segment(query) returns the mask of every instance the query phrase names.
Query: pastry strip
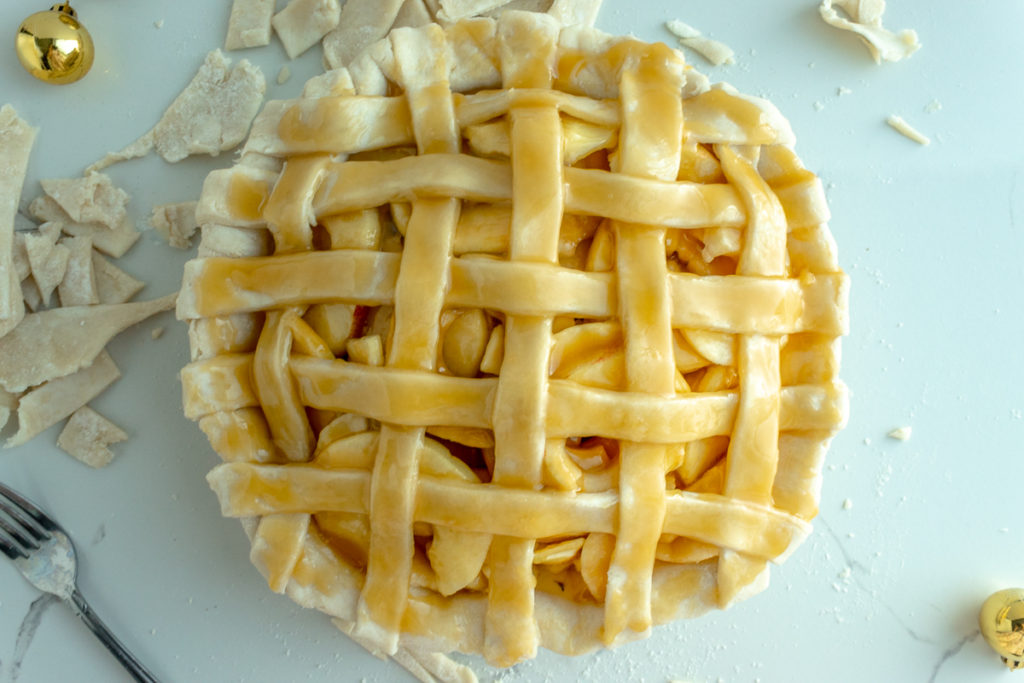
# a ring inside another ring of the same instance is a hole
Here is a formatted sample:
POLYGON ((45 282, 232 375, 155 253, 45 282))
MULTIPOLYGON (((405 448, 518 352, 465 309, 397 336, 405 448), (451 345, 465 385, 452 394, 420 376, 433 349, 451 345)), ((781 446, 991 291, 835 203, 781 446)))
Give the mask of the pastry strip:
MULTIPOLYGON (((736 421, 727 456, 723 493, 738 499, 763 503, 769 500, 778 462, 780 362, 778 337, 755 333, 740 335, 737 344, 737 368, 740 378, 740 397, 736 421)), ((719 145, 716 150, 727 178, 738 187, 749 216, 744 243, 736 271, 741 275, 781 276, 785 273, 787 223, 781 205, 765 181, 761 178, 749 157, 756 153, 752 150, 741 150, 719 145)), ((765 562, 724 550, 718 562, 718 599, 721 606, 731 603, 747 585, 752 584, 766 571, 765 562)))
MULTIPOLYGON (((403 428, 384 423, 382 427, 371 487, 371 531, 365 584, 359 601, 355 632, 376 641, 387 654, 396 653, 402 617, 405 607, 414 554, 413 517, 424 428, 403 428)), ((396 280, 393 340, 386 359, 389 367, 429 371, 434 369, 438 343, 438 324, 444 300, 459 205, 457 199, 420 199, 412 201, 412 214, 406 229, 401 269, 396 280)), ((420 31, 399 28, 390 37, 400 66, 397 76, 409 102, 419 152, 424 155, 457 153, 459 143, 447 80, 448 72, 441 28, 431 25, 420 31)))
MULTIPOLYGON (((445 425, 472 428, 490 428, 496 379, 472 380, 399 370, 370 370, 352 362, 294 358, 289 366, 298 380, 303 403, 320 409, 349 412, 357 409, 373 419, 411 426, 445 425), (373 397, 364 387, 370 387, 395 400, 373 397)), ((571 381, 551 380, 546 429, 551 437, 569 438, 587 429, 602 437, 661 443, 688 441, 729 432, 737 399, 734 391, 681 395, 671 399, 579 386, 571 381), (672 421, 668 424, 657 424, 661 419, 672 421)), ((182 371, 186 416, 194 420, 219 411, 231 411, 254 406, 258 403, 250 379, 252 357, 246 354, 223 354, 215 358, 192 363, 182 371)), ((830 382, 783 387, 780 400, 780 429, 789 431, 840 428, 847 398, 843 386, 830 382)))
MULTIPOLYGON (((644 634, 651 625, 651 585, 656 546, 662 531, 665 508, 664 484, 665 454, 664 445, 624 440, 620 445, 620 502, 615 544, 607 574, 603 640, 610 645, 626 630, 644 634)), ((630 391, 640 391, 663 397, 674 395, 674 363, 672 347, 671 304, 665 248, 665 229, 653 229, 615 222, 619 306, 625 346, 626 385, 630 391)), ((620 85, 623 97, 633 105, 624 109, 618 172, 626 175, 674 181, 679 169, 683 130, 683 112, 679 94, 684 80, 682 60, 667 47, 654 45, 628 59, 620 85)))
MULTIPOLYGON (((334 301, 373 305, 393 302, 399 256, 374 252, 332 251, 271 258, 191 260, 185 267, 192 286, 182 294, 178 310, 180 317, 192 318, 258 310, 270 301, 280 304, 307 304, 334 301)), ((823 275, 810 280, 765 278, 743 276, 698 277, 687 274, 669 274, 673 327, 742 332, 760 331, 777 335, 808 331, 831 334, 845 333, 848 319, 836 305, 846 299, 846 280, 840 275, 823 275)), ((453 258, 451 266, 451 288, 445 300, 448 306, 475 308, 485 307, 510 313, 540 316, 574 314, 595 318, 614 316, 618 311, 612 276, 543 265, 453 258)))
MULTIPOLYGON (((526 491, 521 488, 474 484, 447 478, 422 476, 414 516, 419 521, 468 532, 487 533, 514 532, 517 536, 554 537, 590 532, 614 533, 620 500, 614 492, 582 493, 570 498, 559 492, 526 491)), ((324 511, 366 513, 371 473, 366 470, 347 469, 326 471, 310 465, 260 465, 244 463, 223 463, 208 475, 221 503, 223 515, 232 517, 324 511)), ((810 529, 806 522, 768 506, 735 500, 722 495, 676 492, 666 496, 665 532, 740 551, 765 560, 783 560, 792 545, 803 539, 810 529)))
MULTIPOLYGON (((546 438, 544 428, 546 405, 546 360, 551 338, 551 318, 530 316, 508 316, 505 323, 505 354, 495 396, 493 423, 495 445, 493 483, 531 489, 540 484, 546 438)), ((563 212, 562 185, 561 130, 557 109, 547 103, 521 100, 510 110, 513 201, 509 243, 509 260, 557 264, 557 240, 563 212)), ((534 616, 533 541, 496 534, 488 561, 492 575, 485 621, 485 651, 488 657, 507 665, 536 655, 538 636, 534 616)), ((557 38, 555 21, 536 15, 511 13, 508 21, 499 26, 498 38, 505 88, 549 88, 557 38)))

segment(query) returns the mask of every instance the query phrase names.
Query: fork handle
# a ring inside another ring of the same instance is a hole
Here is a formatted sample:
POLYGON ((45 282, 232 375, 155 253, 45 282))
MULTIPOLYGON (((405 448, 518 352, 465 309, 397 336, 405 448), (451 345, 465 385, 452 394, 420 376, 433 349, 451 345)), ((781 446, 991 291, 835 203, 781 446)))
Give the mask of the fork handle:
POLYGON ((76 613, 102 643, 114 656, 134 679, 142 683, 159 683, 158 679, 120 642, 98 616, 76 588, 72 592, 68 601, 76 613))

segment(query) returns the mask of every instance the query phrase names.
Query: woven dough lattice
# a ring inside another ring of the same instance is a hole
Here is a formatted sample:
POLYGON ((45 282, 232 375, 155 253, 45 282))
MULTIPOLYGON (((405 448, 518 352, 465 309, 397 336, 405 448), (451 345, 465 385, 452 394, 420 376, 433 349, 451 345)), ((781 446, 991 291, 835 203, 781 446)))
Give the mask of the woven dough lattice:
POLYGON ((408 647, 481 653, 502 666, 534 655, 538 646, 573 654, 643 634, 653 625, 725 605, 765 586, 768 562, 779 562, 805 537, 817 508, 821 464, 830 438, 846 418, 845 390, 838 379, 838 337, 846 331, 846 278, 838 267, 820 182, 795 158, 790 126, 770 103, 709 84, 673 50, 579 28, 561 28, 541 14, 507 12, 502 17, 395 31, 348 66, 310 81, 302 99, 267 103, 237 166, 208 176, 199 207, 203 236, 199 257, 187 265, 178 314, 189 321, 193 359, 183 372, 185 407, 225 461, 208 476, 226 515, 242 518, 252 541, 252 558, 274 589, 333 616, 345 631, 387 653, 408 647))

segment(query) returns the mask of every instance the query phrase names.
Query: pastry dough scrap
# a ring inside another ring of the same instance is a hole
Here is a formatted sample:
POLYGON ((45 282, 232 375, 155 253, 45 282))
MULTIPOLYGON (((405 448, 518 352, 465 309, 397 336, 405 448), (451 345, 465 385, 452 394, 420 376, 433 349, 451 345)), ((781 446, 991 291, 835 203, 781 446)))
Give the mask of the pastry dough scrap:
POLYGON ((65 273, 58 289, 61 306, 81 306, 101 303, 101 299, 94 264, 92 244, 90 237, 69 237, 61 240, 61 244, 68 250, 69 256, 65 273))
POLYGON ((284 9, 273 16, 272 24, 290 59, 296 58, 318 42, 339 24, 341 9, 338 0, 291 0, 284 9))
POLYGON ((153 129, 120 151, 109 154, 88 168, 87 173, 98 171, 115 163, 144 156, 154 149, 167 161, 173 163, 195 154, 217 155, 238 145, 245 137, 262 101, 266 86, 265 78, 260 69, 244 59, 232 66, 230 60, 218 49, 209 53, 203 64, 188 85, 174 100, 153 129))
POLYGON ((367 48, 385 36, 394 23, 404 0, 346 0, 341 12, 338 25, 324 37, 323 44, 325 63, 332 69, 348 66, 353 59, 367 48))
POLYGON ((14 267, 14 226, 30 153, 37 131, 20 118, 12 106, 5 104, 0 110, 0 338, 15 327, 25 313, 19 280, 14 267))
POLYGON ((11 333, 0 340, 0 384, 8 391, 19 392, 31 387, 72 373, 90 364, 113 337, 129 327, 157 313, 174 308, 177 293, 149 301, 114 305, 82 306, 55 309, 26 316, 20 325, 11 333))
POLYGON ((126 192, 115 186, 107 175, 100 173, 90 173, 80 178, 66 179, 49 179, 40 181, 43 191, 58 204, 74 223, 98 223, 112 230, 117 229, 126 217, 126 208, 129 198, 126 192))
MULTIPOLYGON (((847 331, 848 279, 837 265, 821 183, 793 154, 794 133, 775 107, 725 86, 712 87, 673 49, 561 23, 546 13, 506 11, 490 18, 400 28, 308 86, 302 99, 267 103, 236 167, 209 175, 197 208, 203 233, 199 256, 186 265, 177 315, 189 321, 193 360, 182 372, 184 408, 225 461, 207 476, 225 515, 251 520, 252 559, 272 588, 331 615, 346 633, 375 653, 402 658, 425 677, 448 649, 477 654, 502 667, 533 656, 541 646, 570 655, 640 637, 655 625, 727 605, 764 588, 770 563, 783 561, 807 536, 818 501, 822 457, 849 408, 838 370, 838 338, 847 331)), ((473 11, 484 6, 441 2, 438 9, 473 11)))
POLYGON ((673 19, 665 23, 667 29, 678 38, 680 44, 697 52, 709 62, 714 65, 731 64, 735 62, 735 52, 724 43, 708 38, 695 28, 677 19, 673 19))
MULTIPOLYGON (((506 3, 494 9, 482 13, 478 15, 479 17, 494 18, 506 11, 518 11, 547 12, 553 7, 553 0, 511 0, 506 3)), ((434 0, 435 4, 438 0, 434 0)))
POLYGON ((925 135, 898 115, 891 115, 887 117, 886 122, 890 127, 909 139, 923 146, 928 146, 931 141, 929 137, 925 135))
POLYGON ((431 22, 432 17, 423 0, 405 0, 396 16, 393 26, 393 28, 422 26, 431 22))
POLYGON ((25 249, 33 280, 38 288, 42 306, 48 306, 53 292, 64 278, 70 255, 69 247, 56 243, 62 227, 60 223, 45 223, 34 232, 25 234, 25 249))
POLYGON ((820 15, 825 22, 837 28, 855 33, 861 38, 876 64, 886 61, 896 62, 909 57, 921 47, 916 31, 908 29, 895 33, 885 28, 882 19, 885 9, 885 0, 822 0, 819 9, 820 15), (837 12, 836 7, 842 9, 849 18, 848 19, 837 12))
POLYGON ((58 437, 57 442, 58 447, 90 467, 97 468, 105 467, 114 459, 114 453, 109 449, 109 445, 127 440, 128 436, 121 428, 88 406, 83 406, 73 413, 58 437))
POLYGON ((120 376, 120 372, 106 351, 101 351, 88 365, 70 374, 51 380, 20 396, 17 413, 19 429, 6 443, 4 447, 9 448, 23 444, 46 429, 71 415, 101 393, 120 376))
POLYGON ((509 0, 439 0, 440 9, 437 14, 437 20, 450 23, 498 9, 508 4, 509 0))
POLYGON ((25 307, 32 312, 36 312, 43 309, 43 302, 41 293, 33 278, 30 276, 22 280, 21 287, 25 307))
POLYGON ((93 249, 91 255, 93 272, 95 277, 97 294, 100 304, 118 304, 128 302, 145 286, 144 282, 130 275, 99 253, 93 249))
POLYGON ((275 0, 233 0, 228 26, 228 31, 225 43, 225 49, 232 50, 262 46, 269 44, 271 36, 271 22, 274 11, 275 0))
POLYGON ((28 231, 16 231, 13 236, 12 264, 12 268, 16 276, 19 281, 29 277, 31 273, 31 269, 27 254, 26 241, 26 235, 28 231))
POLYGON ((191 238, 198 229, 198 223, 196 219, 196 202, 182 202, 173 204, 159 205, 154 207, 150 219, 150 223, 167 241, 170 246, 181 249, 188 249, 191 245, 191 238))
POLYGON ((115 258, 120 258, 133 246, 140 236, 132 219, 127 216, 113 230, 102 223, 76 223, 53 198, 44 195, 38 197, 29 204, 29 213, 35 218, 43 223, 50 222, 60 223, 64 233, 73 236, 90 238, 94 247, 106 254, 115 258))
POLYGON ((588 27, 594 26, 602 4, 603 0, 554 0, 547 12, 560 24, 564 26, 571 26, 576 25, 588 27))

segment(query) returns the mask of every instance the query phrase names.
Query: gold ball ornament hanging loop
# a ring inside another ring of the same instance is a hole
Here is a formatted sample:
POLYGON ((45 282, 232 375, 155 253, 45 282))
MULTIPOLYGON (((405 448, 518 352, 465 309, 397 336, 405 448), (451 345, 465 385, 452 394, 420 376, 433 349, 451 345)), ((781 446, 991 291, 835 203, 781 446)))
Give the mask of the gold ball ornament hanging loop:
POLYGON ((1000 656, 1004 664, 1011 670, 1024 669, 1024 588, 1010 588, 991 594, 983 604, 979 614, 979 624, 981 632, 987 642, 1000 656))
POLYGON ((31 75, 44 82, 55 84, 66 84, 75 82, 85 76, 93 64, 94 48, 91 36, 78 20, 75 11, 67 1, 52 6, 50 10, 34 13, 19 26, 16 38, 16 50, 20 62, 31 75))

